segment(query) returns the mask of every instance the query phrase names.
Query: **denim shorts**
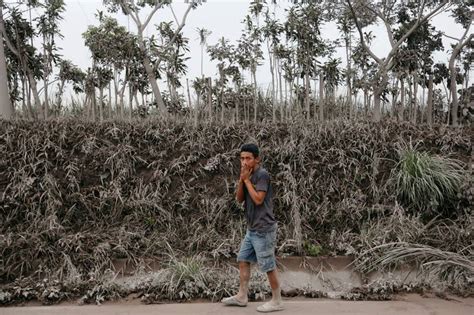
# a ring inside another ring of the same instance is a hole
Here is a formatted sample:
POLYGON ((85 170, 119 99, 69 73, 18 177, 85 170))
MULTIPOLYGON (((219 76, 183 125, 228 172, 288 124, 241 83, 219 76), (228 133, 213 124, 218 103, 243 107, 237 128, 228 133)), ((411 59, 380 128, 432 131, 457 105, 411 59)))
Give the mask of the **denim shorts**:
POLYGON ((242 261, 252 263, 257 263, 261 271, 265 273, 272 271, 276 268, 275 250, 277 229, 275 228, 267 232, 260 232, 247 230, 246 234, 240 246, 240 250, 237 257, 238 262, 242 261))

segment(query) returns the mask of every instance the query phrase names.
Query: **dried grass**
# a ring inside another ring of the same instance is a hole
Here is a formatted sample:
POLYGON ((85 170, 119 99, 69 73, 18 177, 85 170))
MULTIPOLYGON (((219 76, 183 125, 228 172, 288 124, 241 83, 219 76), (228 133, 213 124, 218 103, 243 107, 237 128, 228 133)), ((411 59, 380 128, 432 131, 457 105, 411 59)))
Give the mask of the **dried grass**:
POLYGON ((462 186, 460 196, 451 204, 457 216, 439 216, 425 229, 426 221, 418 222, 417 214, 397 216, 397 191, 392 190, 388 180, 398 158, 397 151, 399 141, 423 141, 417 149, 467 162, 471 153, 469 133, 461 129, 435 128, 429 131, 407 124, 335 121, 320 125, 304 122, 292 122, 285 124, 193 124, 178 120, 165 121, 143 120, 139 121, 94 123, 65 119, 45 122, 17 121, 0 121, 0 151, 4 153, 0 161, 0 281, 6 284, 27 275, 37 280, 46 277, 56 278, 60 281, 86 281, 89 273, 100 274, 113 267, 112 260, 124 257, 129 264, 138 265, 143 258, 167 259, 169 254, 175 257, 199 255, 204 258, 225 259, 234 257, 245 228, 243 210, 233 198, 238 172, 238 147, 250 139, 261 146, 265 166, 272 175, 275 212, 280 224, 278 239, 279 254, 305 254, 305 241, 320 245, 331 254, 356 254, 371 247, 398 240, 430 245, 448 251, 456 252, 471 243, 466 230, 472 229, 472 201, 466 193, 470 185, 462 186))

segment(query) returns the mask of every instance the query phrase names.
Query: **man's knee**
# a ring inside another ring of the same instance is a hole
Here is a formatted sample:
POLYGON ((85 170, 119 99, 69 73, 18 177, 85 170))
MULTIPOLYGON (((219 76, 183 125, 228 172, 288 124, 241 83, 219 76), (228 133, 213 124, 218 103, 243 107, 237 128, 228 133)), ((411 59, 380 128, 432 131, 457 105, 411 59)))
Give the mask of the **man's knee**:
POLYGON ((239 265, 240 269, 250 269, 250 262, 244 261, 239 261, 239 265))

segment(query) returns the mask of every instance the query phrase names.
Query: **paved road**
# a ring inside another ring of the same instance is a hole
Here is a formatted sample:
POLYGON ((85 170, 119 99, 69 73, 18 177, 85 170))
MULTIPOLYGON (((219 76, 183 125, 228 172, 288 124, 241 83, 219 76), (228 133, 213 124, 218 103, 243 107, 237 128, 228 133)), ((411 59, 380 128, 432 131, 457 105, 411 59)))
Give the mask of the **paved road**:
MULTIPOLYGON (((286 310, 274 314, 304 315, 325 314, 336 315, 340 314, 363 315, 373 315, 377 314, 386 315, 396 314, 437 315, 453 314, 460 315, 474 314, 474 298, 453 300, 449 301, 436 298, 425 298, 418 296, 411 296, 407 297, 399 297, 397 301, 349 301, 320 299, 314 300, 291 300, 285 301, 286 310)), ((191 314, 195 315, 214 314, 230 314, 234 315, 259 314, 255 309, 260 303, 250 303, 246 308, 226 307, 219 303, 193 303, 150 305, 115 303, 98 306, 86 305, 82 306, 70 305, 46 306, 25 306, 0 308, 0 315, 79 315, 146 315, 165 314, 180 315, 191 314)))

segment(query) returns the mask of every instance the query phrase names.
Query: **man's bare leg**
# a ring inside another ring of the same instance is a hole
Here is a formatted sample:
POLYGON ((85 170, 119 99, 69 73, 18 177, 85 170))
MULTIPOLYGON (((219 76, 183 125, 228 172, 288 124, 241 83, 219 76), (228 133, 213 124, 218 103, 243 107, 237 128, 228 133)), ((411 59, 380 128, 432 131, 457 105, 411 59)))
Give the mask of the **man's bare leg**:
POLYGON ((240 283, 238 295, 237 293, 236 297, 237 299, 242 302, 247 302, 248 300, 248 289, 250 277, 250 263, 241 261, 240 260, 239 265, 240 283))
POLYGON ((272 291, 272 299, 269 303, 276 304, 280 304, 281 302, 281 294, 280 281, 279 283, 277 268, 273 270, 267 273, 267 274, 270 284, 272 291))
POLYGON ((240 282, 239 291, 235 296, 227 297, 222 299, 222 303, 227 305, 238 306, 246 306, 248 302, 248 289, 250 277, 250 263, 241 261, 239 263, 239 272, 240 282))
POLYGON ((257 307, 257 311, 262 312, 268 313, 269 312, 280 311, 284 309, 284 307, 282 303, 280 283, 278 277, 278 273, 276 269, 266 273, 267 274, 270 284, 272 291, 272 297, 271 301, 257 307))

